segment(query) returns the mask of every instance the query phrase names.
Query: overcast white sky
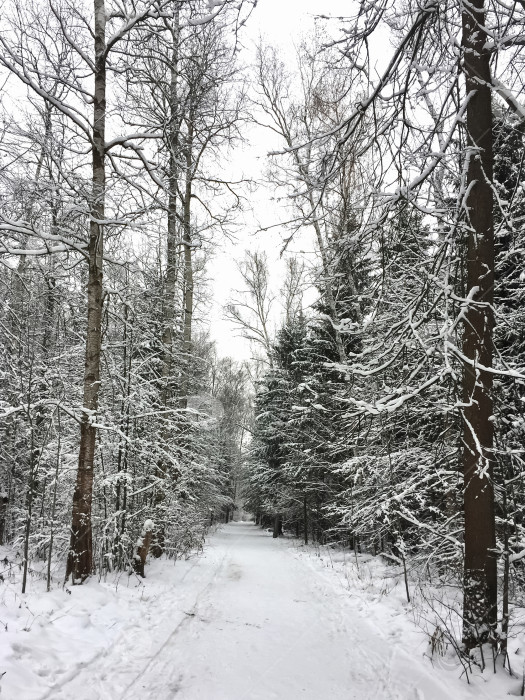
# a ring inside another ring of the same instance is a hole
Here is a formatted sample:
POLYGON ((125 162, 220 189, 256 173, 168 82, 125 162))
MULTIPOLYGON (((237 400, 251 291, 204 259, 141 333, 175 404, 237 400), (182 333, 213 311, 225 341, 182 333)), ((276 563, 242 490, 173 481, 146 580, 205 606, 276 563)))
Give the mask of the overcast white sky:
MULTIPOLYGON (((223 356, 229 355, 238 360, 248 359, 251 355, 248 343, 239 337, 238 331, 224 317, 224 306, 234 295, 234 290, 243 287, 236 268, 236 262, 242 259, 246 249, 267 251, 276 293, 282 282, 284 263, 280 256, 281 238, 279 229, 257 233, 259 227, 285 220, 287 215, 283 207, 271 199, 271 190, 261 189, 251 199, 253 213, 246 212, 243 228, 237 234, 237 242, 222 241, 209 268, 213 297, 213 306, 211 312, 211 336, 216 341, 219 354, 223 356)), ((293 45, 299 37, 313 27, 316 13, 339 16, 349 14, 349 0, 260 0, 241 37, 246 48, 240 56, 248 63, 253 60, 253 48, 260 35, 268 43, 278 46, 286 54, 293 56, 293 45)), ((243 170, 246 177, 260 178, 265 166, 267 152, 276 146, 268 130, 261 128, 251 128, 249 144, 236 152, 236 167, 243 170)), ((299 250, 306 242, 297 241, 294 249, 299 250)))

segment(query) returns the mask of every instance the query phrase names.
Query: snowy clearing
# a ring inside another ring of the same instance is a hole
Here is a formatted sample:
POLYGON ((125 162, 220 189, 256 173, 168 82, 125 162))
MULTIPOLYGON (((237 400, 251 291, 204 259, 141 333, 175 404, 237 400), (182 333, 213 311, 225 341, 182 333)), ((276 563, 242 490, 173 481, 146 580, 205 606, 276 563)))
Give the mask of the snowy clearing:
POLYGON ((137 696, 144 700, 323 700, 461 700, 471 698, 501 698, 519 694, 520 682, 501 671, 495 676, 488 671, 473 678, 470 686, 461 678, 461 666, 451 654, 433 666, 428 654, 428 638, 414 626, 399 586, 387 595, 379 595, 373 585, 353 585, 341 562, 328 561, 291 539, 275 539, 251 523, 230 523, 209 539, 203 555, 182 562, 154 561, 147 568, 146 580, 124 574, 110 583, 93 580, 85 586, 43 593, 44 583, 34 577, 29 594, 23 598, 8 580, 4 586, 0 619, 3 626, 0 657, 1 697, 10 700, 118 700, 137 696))

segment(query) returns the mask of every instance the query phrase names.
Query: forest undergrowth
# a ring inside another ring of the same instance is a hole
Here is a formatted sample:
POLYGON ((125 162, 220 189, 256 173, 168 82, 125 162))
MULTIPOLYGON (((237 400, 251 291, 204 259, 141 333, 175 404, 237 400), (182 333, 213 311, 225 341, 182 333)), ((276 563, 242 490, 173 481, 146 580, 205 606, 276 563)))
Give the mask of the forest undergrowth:
POLYGON ((462 588, 458 572, 441 572, 433 567, 408 560, 405 567, 402 562, 395 562, 388 556, 358 553, 336 544, 315 544, 305 545, 289 534, 295 556, 308 560, 316 571, 321 572, 331 581, 336 582, 340 589, 340 595, 344 595, 361 616, 365 617, 386 634, 394 645, 408 643, 436 669, 459 678, 469 684, 474 680, 474 685, 481 679, 484 684, 499 669, 504 671, 493 691, 520 696, 525 694, 523 687, 525 672, 525 604, 522 591, 512 590, 512 622, 509 631, 507 654, 494 653, 490 644, 477 647, 466 654, 462 644, 462 588))

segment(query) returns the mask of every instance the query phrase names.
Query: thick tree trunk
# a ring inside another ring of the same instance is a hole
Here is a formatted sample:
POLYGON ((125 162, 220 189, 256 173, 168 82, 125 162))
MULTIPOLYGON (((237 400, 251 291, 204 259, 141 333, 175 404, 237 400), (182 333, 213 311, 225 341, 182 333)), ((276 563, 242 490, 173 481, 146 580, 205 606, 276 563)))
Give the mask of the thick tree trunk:
POLYGON ((283 535, 282 520, 282 516, 283 515, 279 514, 274 517, 273 528, 273 538, 278 538, 278 537, 283 535))
POLYGON ((462 8, 465 83, 468 97, 467 118, 468 168, 467 175, 466 215, 468 238, 466 269, 470 302, 465 312, 463 353, 466 358, 463 369, 463 453, 465 536, 463 638, 468 648, 493 637, 497 616, 497 565, 495 547, 494 491, 492 482, 493 434, 492 374, 484 369, 492 367, 494 249, 492 177, 493 173, 492 120, 489 50, 485 46, 488 37, 483 30, 485 19, 483 0, 472 0, 462 8))
POLYGON ((91 522, 94 459, 96 442, 96 429, 92 422, 98 408, 100 384, 100 367, 103 297, 102 276, 103 237, 105 209, 105 127, 106 105, 105 29, 106 17, 104 0, 94 0, 95 44, 95 73, 92 164, 92 198, 90 210, 89 263, 88 284, 88 311, 84 379, 83 414, 82 418, 78 467, 73 502, 70 547, 65 578, 71 575, 73 583, 85 580, 93 571, 92 531, 91 522))
POLYGON ((7 510, 9 502, 9 498, 6 492, 1 492, 0 495, 0 545, 4 545, 5 543, 6 528, 7 518, 7 510))

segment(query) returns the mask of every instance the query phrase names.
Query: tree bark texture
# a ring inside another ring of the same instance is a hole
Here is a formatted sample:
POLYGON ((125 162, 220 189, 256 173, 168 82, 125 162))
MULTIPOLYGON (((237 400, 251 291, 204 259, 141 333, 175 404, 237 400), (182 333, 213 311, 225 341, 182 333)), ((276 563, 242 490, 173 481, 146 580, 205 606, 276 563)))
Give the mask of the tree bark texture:
POLYGON ((105 128, 106 106, 106 64, 105 28, 106 18, 104 0, 94 0, 95 54, 93 133, 92 164, 92 198, 90 206, 89 258, 88 288, 87 292, 88 310, 84 377, 83 408, 78 466, 73 501, 70 548, 67 562, 66 579, 71 575, 73 583, 85 580, 93 571, 93 557, 91 520, 94 460, 96 443, 96 427, 92 424, 99 402, 103 295, 103 240, 105 208, 105 128))
POLYGON ((5 539, 7 516, 7 512, 9 501, 7 494, 2 492, 0 495, 0 545, 5 545, 5 539))
POLYGON ((472 300, 467 306, 464 319, 463 352, 466 359, 463 368, 463 455, 465 538, 463 635, 465 645, 470 648, 493 637, 497 616, 497 565, 495 547, 495 524, 493 474, 492 374, 483 368, 492 368, 493 333, 494 234, 492 180, 493 172, 491 91, 490 87, 490 54, 485 45, 487 36, 484 30, 485 16, 483 0, 471 0, 463 5, 462 16, 464 59, 463 68, 468 99, 467 114, 467 146, 468 168, 467 172, 466 217, 468 241, 466 272, 469 293, 472 300))

